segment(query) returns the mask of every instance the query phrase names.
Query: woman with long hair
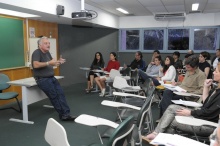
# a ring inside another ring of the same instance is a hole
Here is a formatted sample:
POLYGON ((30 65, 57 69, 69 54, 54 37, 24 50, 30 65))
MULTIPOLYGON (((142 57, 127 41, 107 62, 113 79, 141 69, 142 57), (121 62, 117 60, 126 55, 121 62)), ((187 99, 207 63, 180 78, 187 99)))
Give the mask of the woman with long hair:
POLYGON ((100 69, 104 68, 104 64, 105 64, 101 53, 100 52, 96 52, 95 55, 94 59, 90 67, 91 72, 90 70, 88 77, 86 93, 90 93, 91 89, 93 89, 93 84, 94 78, 98 77, 97 76, 97 74, 92 70, 102 70, 100 69))
MULTIPOLYGON (((110 72, 112 68, 113 69, 114 69, 118 70, 120 66, 120 64, 118 60, 117 62, 117 57, 115 52, 111 52, 110 55, 110 59, 106 68, 102 69, 104 71, 110 72)), ((100 97, 101 95, 102 97, 105 96, 105 82, 108 77, 108 75, 104 75, 106 76, 100 76, 95 78, 95 80, 101 91, 100 97)))
POLYGON ((170 81, 174 81, 176 77, 176 70, 174 66, 174 61, 173 57, 169 56, 167 56, 165 60, 164 66, 161 70, 162 75, 161 76, 163 77, 160 77, 156 78, 160 81, 165 81, 163 82, 170 81))

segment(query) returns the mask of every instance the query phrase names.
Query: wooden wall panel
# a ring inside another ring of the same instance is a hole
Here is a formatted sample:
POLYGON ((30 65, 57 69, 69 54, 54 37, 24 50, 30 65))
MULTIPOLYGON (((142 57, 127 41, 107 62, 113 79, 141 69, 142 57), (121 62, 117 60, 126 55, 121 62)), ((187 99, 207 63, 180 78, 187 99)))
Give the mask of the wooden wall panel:
MULTIPOLYGON (((45 22, 41 21, 31 20, 30 19, 28 20, 24 20, 24 43, 25 41, 24 49, 24 53, 27 52, 28 49, 27 44, 28 46, 27 35, 29 32, 29 27, 34 27, 35 29, 35 35, 36 37, 40 36, 44 36, 49 37, 51 32, 52 36, 52 38, 56 38, 57 42, 57 48, 58 46, 58 25, 55 23, 45 22), (28 33, 27 32, 26 30, 28 30, 28 33), (28 21, 28 23, 26 22, 28 21)), ((32 70, 28 67, 25 67, 21 68, 4 70, 0 71, 0 73, 3 73, 8 75, 11 81, 12 80, 22 79, 25 78, 32 77, 32 70)), ((19 99, 20 101, 22 97, 21 88, 20 86, 12 86, 8 89, 4 91, 14 91, 19 93, 19 99)), ((11 102, 15 102, 14 100, 12 101, 3 101, 1 100, 0 102, 0 106, 11 102)), ((59 75, 60 74, 59 67, 55 69, 55 75, 59 75)), ((59 52, 57 52, 57 57, 59 56, 59 52)), ((15 18, 13 17, 9 16, 12 18, 15 18)), ((19 19, 21 19, 20 17, 19 19)))

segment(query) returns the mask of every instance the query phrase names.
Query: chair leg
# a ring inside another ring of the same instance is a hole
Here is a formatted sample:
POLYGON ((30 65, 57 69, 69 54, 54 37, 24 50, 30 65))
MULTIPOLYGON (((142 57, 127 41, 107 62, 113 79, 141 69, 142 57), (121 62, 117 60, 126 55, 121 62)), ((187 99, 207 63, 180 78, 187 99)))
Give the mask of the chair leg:
POLYGON ((14 108, 12 108, 20 113, 22 112, 22 109, 17 97, 16 96, 17 105, 18 103, 19 110, 18 110, 14 108))
POLYGON ((18 100, 16 96, 15 98, 18 105, 19 109, 17 109, 13 107, 4 108, 0 109, 1 110, 12 109, 20 113, 22 112, 22 109, 18 100))
POLYGON ((194 129, 192 125, 191 127, 192 129, 197 141, 199 141, 199 138, 198 140, 197 134, 196 134, 194 129))

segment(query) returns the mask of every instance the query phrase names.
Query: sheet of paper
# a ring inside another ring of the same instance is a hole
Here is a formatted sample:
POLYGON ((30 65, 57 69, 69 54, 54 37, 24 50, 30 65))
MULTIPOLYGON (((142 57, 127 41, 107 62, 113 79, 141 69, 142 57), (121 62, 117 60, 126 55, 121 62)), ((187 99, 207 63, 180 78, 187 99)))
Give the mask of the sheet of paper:
POLYGON ((184 101, 180 99, 181 100, 171 100, 173 103, 178 104, 179 104, 192 107, 200 107, 203 105, 200 103, 189 101, 184 101))
POLYGON ((179 92, 172 92, 178 95, 185 96, 190 96, 201 97, 201 95, 191 93, 179 92))
POLYGON ((164 87, 170 90, 174 91, 183 92, 188 92, 186 90, 178 86, 174 86, 170 84, 163 84, 164 87))
POLYGON ((157 145, 161 144, 167 146, 209 146, 205 144, 197 141, 180 135, 174 134, 175 135, 164 133, 159 133, 154 140, 151 141, 150 144, 157 145))
POLYGON ((169 145, 176 146, 209 146, 205 144, 189 138, 185 137, 180 135, 174 134, 168 143, 169 145))
POLYGON ((173 135, 171 134, 164 133, 160 133, 156 136, 157 137, 153 139, 150 143, 150 144, 155 145, 160 145, 158 144, 166 145, 168 142, 168 140, 172 139, 173 135))

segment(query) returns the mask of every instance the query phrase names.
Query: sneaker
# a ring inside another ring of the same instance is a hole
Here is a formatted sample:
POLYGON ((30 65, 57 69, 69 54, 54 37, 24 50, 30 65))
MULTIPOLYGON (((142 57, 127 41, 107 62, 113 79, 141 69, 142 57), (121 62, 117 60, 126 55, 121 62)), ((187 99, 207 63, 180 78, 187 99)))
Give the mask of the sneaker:
POLYGON ((69 115, 69 116, 66 117, 62 116, 61 120, 64 121, 73 121, 78 117, 74 116, 69 115))
POLYGON ((102 93, 98 96, 103 97, 106 95, 102 93))
POLYGON ((105 89, 106 88, 102 89, 102 94, 105 95, 105 89))

